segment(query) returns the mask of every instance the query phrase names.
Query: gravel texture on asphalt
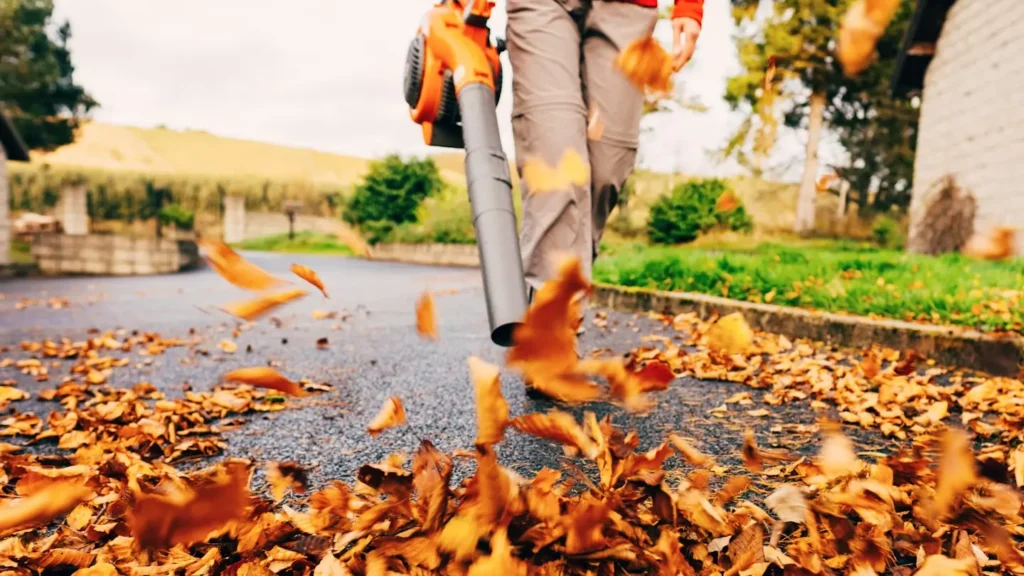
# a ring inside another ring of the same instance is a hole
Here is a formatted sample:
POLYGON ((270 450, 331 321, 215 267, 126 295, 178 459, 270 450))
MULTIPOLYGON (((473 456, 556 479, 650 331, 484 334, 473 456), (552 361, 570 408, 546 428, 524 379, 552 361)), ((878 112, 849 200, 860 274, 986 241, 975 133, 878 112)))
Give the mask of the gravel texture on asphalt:
MULTIPOLYGON (((229 370, 276 361, 278 370, 292 378, 331 383, 334 391, 289 401, 289 410, 246 416, 246 425, 226 433, 227 457, 292 461, 309 468, 314 487, 332 479, 353 480, 358 465, 378 461, 394 451, 412 455, 422 438, 431 440, 440 450, 471 449, 475 431, 474 395, 465 360, 472 354, 502 366, 505 350, 491 345, 478 270, 428 267, 333 257, 248 253, 244 256, 268 271, 303 284, 287 270, 294 261, 316 269, 332 297, 325 299, 311 286, 309 295, 270 314, 281 322, 263 319, 237 337, 237 352, 225 355, 216 345, 241 324, 216 307, 252 297, 205 268, 177 275, 123 278, 109 277, 25 278, 0 281, 0 344, 12 347, 0 357, 25 357, 15 346, 22 340, 85 339, 89 329, 155 332, 169 338, 200 338, 208 356, 186 348, 170 348, 147 366, 134 351, 132 366, 114 369, 110 385, 127 387, 146 380, 172 397, 182 395, 184 382, 196 390, 210 389, 229 370), (458 292, 435 297, 441 339, 437 342, 422 340, 415 331, 414 301, 425 289, 458 292), (402 399, 409 423, 372 438, 364 430, 389 395, 402 399), (23 298, 43 300, 52 296, 67 298, 71 306, 59 310, 36 305, 18 311, 15 304, 23 298), (348 312, 348 318, 313 320, 313 310, 348 312), (328 347, 317 348, 316 341, 326 336, 328 347)), ((769 417, 749 418, 736 408, 728 418, 714 418, 707 412, 737 392, 750 391, 759 408, 761 392, 737 384, 677 378, 666 392, 656 394, 657 406, 647 417, 632 417, 613 405, 599 403, 570 409, 580 417, 585 409, 612 415, 619 426, 640 431, 641 449, 653 448, 674 430, 693 440, 694 444, 737 471, 743 430, 755 427, 761 447, 783 446, 810 455, 816 444, 809 435, 791 432, 799 424, 812 424, 820 415, 804 404, 773 410, 769 417)), ((584 352, 603 347, 619 355, 641 345, 642 335, 672 330, 645 318, 610 312, 606 331, 590 323, 581 341, 584 352)), ((498 450, 503 465, 528 476, 543 467, 559 467, 566 463, 559 446, 509 430, 498 450)), ((43 417, 59 405, 34 399, 37 391, 56 386, 67 374, 72 362, 50 370, 50 381, 39 383, 12 367, 0 369, 0 380, 13 379, 34 398, 10 404, 6 411, 32 411, 43 417)), ((502 385, 512 416, 551 409, 555 404, 527 399, 520 378, 503 368, 502 385)))

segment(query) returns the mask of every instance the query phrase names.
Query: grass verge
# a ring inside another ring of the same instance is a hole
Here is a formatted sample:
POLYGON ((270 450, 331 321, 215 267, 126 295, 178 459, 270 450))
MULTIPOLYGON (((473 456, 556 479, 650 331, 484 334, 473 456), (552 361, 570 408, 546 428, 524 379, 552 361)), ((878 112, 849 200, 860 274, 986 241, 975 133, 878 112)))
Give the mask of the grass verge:
POLYGON ((742 300, 877 317, 972 327, 986 331, 1007 330, 1021 332, 1024 322, 1020 288, 1024 282, 1024 261, 1000 262, 977 262, 955 254, 938 257, 922 256, 852 244, 839 244, 823 247, 807 246, 793 247, 763 243, 754 250, 708 249, 669 247, 622 246, 595 264, 594 276, 597 281, 611 284, 710 294, 742 300))
POLYGON ((300 253, 347 256, 353 255, 353 251, 333 235, 319 232, 303 231, 296 233, 292 240, 287 233, 248 240, 234 244, 234 248, 246 250, 294 253, 300 253))
POLYGON ((31 244, 26 241, 12 238, 10 248, 10 264, 21 265, 33 264, 34 260, 31 253, 31 244))

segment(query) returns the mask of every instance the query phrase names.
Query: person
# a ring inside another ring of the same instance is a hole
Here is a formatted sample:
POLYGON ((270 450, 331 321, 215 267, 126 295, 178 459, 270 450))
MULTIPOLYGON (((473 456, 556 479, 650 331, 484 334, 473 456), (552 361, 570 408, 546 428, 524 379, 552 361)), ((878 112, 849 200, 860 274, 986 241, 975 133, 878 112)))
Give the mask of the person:
MULTIPOLYGON (((617 203, 620 190, 633 169, 636 159, 644 96, 615 66, 617 55, 631 43, 651 35, 658 19, 657 0, 507 0, 507 44, 513 76, 513 105, 512 122, 516 161, 522 178, 524 162, 534 158, 556 167, 568 148, 574 150, 590 168, 590 182, 564 191, 531 194, 529 181, 522 182, 523 211, 520 242, 526 283, 530 295, 553 275, 558 264, 554 256, 567 253, 578 256, 587 279, 609 214, 617 203), (588 124, 592 120, 604 123, 600 139, 588 139, 588 124)), ((672 58, 673 70, 678 72, 692 57, 701 28, 704 0, 676 0, 672 16, 673 37, 672 58)))

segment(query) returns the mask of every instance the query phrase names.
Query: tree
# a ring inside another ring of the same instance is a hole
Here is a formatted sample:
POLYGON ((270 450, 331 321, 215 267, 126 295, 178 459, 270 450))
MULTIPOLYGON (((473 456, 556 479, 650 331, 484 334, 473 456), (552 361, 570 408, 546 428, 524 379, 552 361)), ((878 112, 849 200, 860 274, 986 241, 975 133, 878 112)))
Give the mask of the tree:
POLYGON ((440 190, 443 184, 437 167, 432 158, 412 158, 405 160, 397 155, 393 154, 371 163, 369 171, 355 190, 344 211, 344 219, 351 224, 361 225, 373 222, 383 222, 398 224, 416 221, 416 209, 425 198, 440 190))
POLYGON ((74 71, 68 46, 72 31, 68 22, 53 24, 53 0, 0 0, 0 102, 30 149, 50 150, 73 141, 76 130, 88 111, 98 105, 81 86, 75 83, 73 75, 74 71))
POLYGON ((836 168, 842 178, 851 183, 863 208, 867 206, 870 190, 875 190, 875 208, 904 205, 909 195, 909 181, 916 138, 917 113, 908 102, 893 102, 887 90, 902 36, 912 10, 912 0, 904 0, 899 14, 879 44, 878 58, 859 77, 846 78, 834 56, 835 40, 840 22, 852 0, 765 0, 766 10, 759 11, 761 0, 732 0, 734 17, 740 30, 736 40, 743 72, 727 81, 726 99, 734 108, 747 107, 752 113, 726 147, 726 152, 738 157, 758 173, 774 143, 774 123, 780 114, 787 127, 807 129, 807 140, 794 229, 800 234, 810 233, 814 227, 818 150, 825 128, 834 130, 851 157, 850 165, 836 168), (753 160, 746 157, 745 146, 753 136, 753 160), (764 81, 769 69, 773 70, 776 82, 764 81), (775 110, 775 101, 782 104, 782 110, 775 110))

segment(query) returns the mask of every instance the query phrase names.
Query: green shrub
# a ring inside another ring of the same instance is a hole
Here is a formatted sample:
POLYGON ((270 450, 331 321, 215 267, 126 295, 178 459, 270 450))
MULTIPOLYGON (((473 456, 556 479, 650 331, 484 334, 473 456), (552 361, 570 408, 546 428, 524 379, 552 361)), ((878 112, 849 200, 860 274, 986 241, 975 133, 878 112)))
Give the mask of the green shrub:
POLYGON ((163 225, 172 225, 181 230, 192 230, 194 226, 194 212, 183 207, 179 204, 169 204, 162 207, 157 216, 159 222, 163 225))
POLYGON ((381 243, 389 243, 395 241, 396 224, 390 221, 384 220, 374 220, 361 223, 360 228, 364 237, 369 244, 374 245, 381 243))
POLYGON ((372 162, 368 173, 356 188, 352 197, 347 201, 343 217, 349 223, 362 226, 371 222, 383 221, 398 224, 415 221, 417 209, 423 200, 440 190, 443 184, 438 168, 432 159, 428 158, 423 159, 413 158, 406 160, 397 155, 390 155, 380 160, 372 162))
POLYGON ((466 189, 460 186, 446 185, 440 192, 424 200, 416 212, 416 221, 399 225, 395 231, 394 242, 413 243, 475 244, 476 238, 472 220, 472 213, 466 189))
POLYGON ((872 227, 872 238, 875 243, 881 247, 898 249, 903 247, 904 239, 900 223, 895 219, 889 216, 882 216, 876 219, 872 227))
POLYGON ((736 231, 749 232, 753 227, 752 220, 743 207, 738 206, 728 211, 720 211, 716 209, 717 200, 729 190, 721 179, 706 179, 704 180, 692 180, 676 186, 670 195, 660 197, 651 207, 647 228, 648 235, 651 241, 660 244, 678 244, 692 242, 702 233, 718 227, 736 231))

